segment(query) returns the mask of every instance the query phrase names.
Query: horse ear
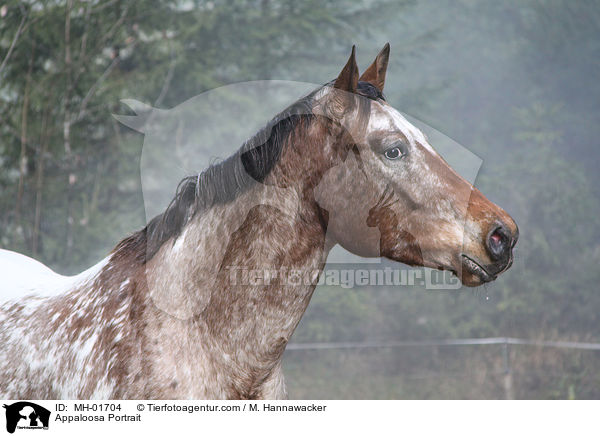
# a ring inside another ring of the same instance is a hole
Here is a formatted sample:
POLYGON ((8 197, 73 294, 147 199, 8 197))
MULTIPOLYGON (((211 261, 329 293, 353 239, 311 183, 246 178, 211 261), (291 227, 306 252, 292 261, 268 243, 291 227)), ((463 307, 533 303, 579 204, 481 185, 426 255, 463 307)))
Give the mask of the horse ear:
POLYGON ((356 62, 355 51, 355 46, 353 45, 352 49, 351 54, 346 64, 335 81, 334 88, 336 88, 346 92, 355 93, 357 88, 359 75, 358 71, 358 67, 356 62))
POLYGON ((368 69, 364 72, 360 78, 360 81, 364 81, 372 84, 381 91, 383 91, 388 63, 389 58, 390 46, 387 42, 368 69))

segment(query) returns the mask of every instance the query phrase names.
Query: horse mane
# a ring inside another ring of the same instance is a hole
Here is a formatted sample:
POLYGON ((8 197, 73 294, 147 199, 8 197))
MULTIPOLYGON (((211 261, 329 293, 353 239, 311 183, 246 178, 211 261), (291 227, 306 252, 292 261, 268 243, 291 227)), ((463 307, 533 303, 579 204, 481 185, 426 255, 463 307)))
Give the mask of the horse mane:
MULTIPOLYGON (((323 88, 321 87, 292 104, 269 122, 251 138, 243 144, 239 150, 224 160, 211 165, 199 174, 183 178, 178 185, 174 197, 164 212, 156 216, 142 229, 122 240, 112 252, 116 255, 133 252, 137 262, 144 263, 151 259, 166 241, 179 235, 184 227, 194 215, 215 205, 228 203, 246 191, 257 182, 263 182, 280 159, 284 145, 292 133, 300 126, 307 129, 316 116, 312 111, 314 96, 323 88)), ((385 100, 381 91, 368 82, 358 82, 357 93, 369 100, 385 100)), ((330 82, 326 86, 334 84, 330 82)))

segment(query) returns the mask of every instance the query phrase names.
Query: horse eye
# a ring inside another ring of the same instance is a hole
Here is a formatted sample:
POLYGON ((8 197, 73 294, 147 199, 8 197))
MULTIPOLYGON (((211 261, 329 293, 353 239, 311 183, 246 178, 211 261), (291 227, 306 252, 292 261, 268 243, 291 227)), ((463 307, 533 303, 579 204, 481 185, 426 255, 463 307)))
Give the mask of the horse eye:
POLYGON ((399 147, 394 147, 385 151, 384 154, 385 157, 390 160, 395 160, 401 157, 402 157, 402 152, 399 147))

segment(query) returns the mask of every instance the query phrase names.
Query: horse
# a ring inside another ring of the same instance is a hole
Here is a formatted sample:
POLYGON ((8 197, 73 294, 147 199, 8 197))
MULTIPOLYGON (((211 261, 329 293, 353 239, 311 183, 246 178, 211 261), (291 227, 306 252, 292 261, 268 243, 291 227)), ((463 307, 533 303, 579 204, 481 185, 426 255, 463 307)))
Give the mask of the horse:
POLYGON ((182 180, 169 206, 142 229, 123 239, 103 261, 75 277, 60 276, 38 262, 7 250, 0 252, 3 291, 14 297, 0 308, 0 397, 58 399, 285 399, 287 395, 282 369, 282 355, 308 305, 330 250, 337 244, 362 257, 384 257, 404 264, 449 270, 466 286, 476 286, 492 281, 511 266, 519 229, 512 218, 451 168, 422 133, 387 102, 383 92, 390 49, 388 43, 360 76, 354 49, 337 77, 289 106, 230 157, 182 180), (239 283, 232 271, 271 271, 270 277, 239 283), (310 275, 306 280, 290 280, 286 270, 310 275), (16 271, 17 279, 4 279, 16 271))

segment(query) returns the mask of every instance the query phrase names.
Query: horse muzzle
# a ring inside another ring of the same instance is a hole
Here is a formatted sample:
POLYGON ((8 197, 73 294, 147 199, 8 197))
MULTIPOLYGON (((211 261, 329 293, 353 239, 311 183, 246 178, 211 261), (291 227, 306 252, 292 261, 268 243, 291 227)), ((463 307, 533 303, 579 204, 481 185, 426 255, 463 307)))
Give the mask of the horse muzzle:
POLYGON ((514 230, 511 230, 509 226, 502 223, 495 224, 485 238, 485 244, 486 252, 491 262, 485 262, 474 256, 469 255, 465 253, 461 253, 461 281, 467 286, 476 286, 493 281, 502 273, 511 267, 513 260, 513 249, 517 242, 519 235, 518 227, 513 223, 514 230))

